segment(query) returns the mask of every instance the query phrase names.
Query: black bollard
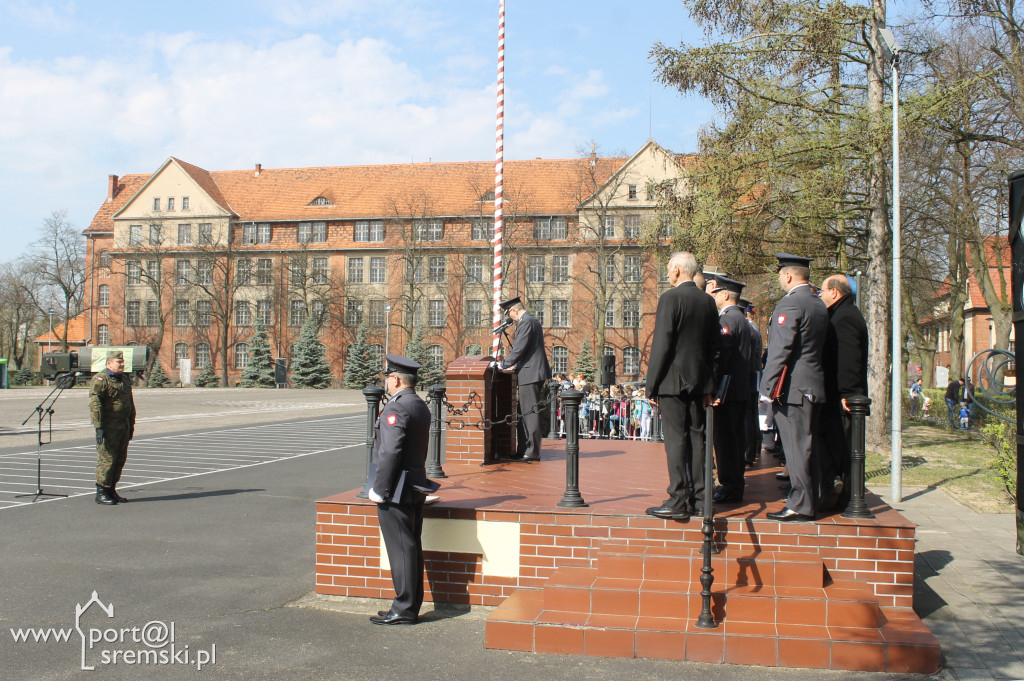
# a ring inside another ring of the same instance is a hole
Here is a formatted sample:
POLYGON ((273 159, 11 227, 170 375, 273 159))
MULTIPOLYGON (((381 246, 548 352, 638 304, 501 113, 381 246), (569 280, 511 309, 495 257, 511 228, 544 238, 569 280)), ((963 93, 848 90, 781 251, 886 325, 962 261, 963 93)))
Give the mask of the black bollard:
POLYGON ((579 466, 579 447, 578 412, 580 404, 584 396, 582 392, 570 388, 562 393, 564 419, 566 426, 566 489, 561 501, 556 504, 560 507, 584 507, 589 506, 584 501, 579 490, 578 480, 579 466))
MULTIPOLYGON (((380 403, 385 393, 384 389, 377 385, 370 385, 363 388, 362 392, 367 403, 367 430, 366 453, 366 482, 369 482, 370 465, 373 457, 374 433, 376 423, 379 413, 380 403)), ((357 495, 357 498, 368 498, 367 494, 362 491, 357 495)))
POLYGON ((443 385, 431 385, 428 390, 428 397, 430 404, 432 416, 426 468, 426 475, 430 478, 447 478, 440 464, 441 439, 442 429, 441 424, 442 402, 447 390, 443 385))
POLYGON ((549 407, 550 423, 548 439, 558 439, 558 395, 562 385, 556 381, 551 381, 549 385, 549 407))
POLYGON ((660 409, 658 406, 654 406, 652 410, 652 442, 664 442, 660 409))
POLYGON ((712 595, 711 588, 714 581, 712 563, 712 554, 716 552, 713 542, 714 519, 713 482, 713 452, 714 408, 707 405, 706 411, 704 467, 703 516, 702 532, 704 536, 702 553, 703 559, 700 581, 701 585, 702 609, 694 626, 704 629, 712 629, 718 627, 712 613, 712 595))
POLYGON ((871 400, 865 396, 854 395, 846 399, 851 413, 851 429, 849 482, 851 491, 850 500, 845 511, 840 515, 850 518, 870 518, 874 515, 868 508, 865 500, 866 486, 865 460, 866 440, 866 418, 870 412, 871 400))

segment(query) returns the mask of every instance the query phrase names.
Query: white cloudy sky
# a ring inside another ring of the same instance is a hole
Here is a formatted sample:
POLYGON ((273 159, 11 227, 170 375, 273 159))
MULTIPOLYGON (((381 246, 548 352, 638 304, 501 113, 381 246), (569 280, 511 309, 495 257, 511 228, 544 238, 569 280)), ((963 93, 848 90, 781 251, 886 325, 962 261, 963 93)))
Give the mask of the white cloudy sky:
MULTIPOLYGON (((39 224, 55 209, 67 209, 74 224, 84 229, 106 195, 107 175, 154 171, 170 154, 211 170, 246 168, 259 161, 266 167, 493 159, 498 0, 193 0, 131 2, 104 0, 0 0, 0 203, 1 261, 22 253, 39 224)), ((711 116, 711 107, 696 99, 685 99, 655 83, 647 53, 654 42, 698 41, 678 0, 644 0, 635 4, 607 0, 506 0, 506 158, 572 157, 592 140, 606 153, 634 152, 650 135, 676 152, 693 150, 696 132, 711 116)))

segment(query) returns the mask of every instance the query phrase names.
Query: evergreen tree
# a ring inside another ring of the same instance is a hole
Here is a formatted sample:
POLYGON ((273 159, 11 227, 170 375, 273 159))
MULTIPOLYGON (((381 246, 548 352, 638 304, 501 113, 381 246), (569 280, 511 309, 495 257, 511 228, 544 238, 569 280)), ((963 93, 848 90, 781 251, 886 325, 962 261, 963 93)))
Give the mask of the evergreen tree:
POLYGON ((345 387, 355 389, 361 389, 371 384, 381 371, 380 365, 366 341, 367 330, 365 324, 359 325, 355 342, 348 347, 346 359, 344 383, 345 387))
POLYGON ((257 323, 253 335, 249 341, 249 351, 250 355, 248 364, 240 375, 240 387, 265 387, 272 388, 276 386, 274 367, 265 327, 262 323, 257 323))
POLYGON ((325 348, 318 339, 319 321, 316 317, 311 315, 303 325, 299 339, 295 346, 291 378, 294 385, 298 387, 308 387, 321 389, 330 387, 332 379, 330 367, 325 358, 325 348))
POLYGON ((592 348, 589 340, 585 340, 582 344, 580 351, 574 364, 573 373, 582 373, 587 382, 595 382, 596 359, 593 354, 592 348))
POLYGON ((405 356, 417 362, 423 366, 418 373, 418 388, 426 389, 433 384, 444 384, 445 367, 436 365, 431 359, 428 348, 423 344, 424 333, 422 329, 417 329, 412 340, 406 347, 405 356))
POLYGON ((155 360, 147 379, 147 386, 151 388, 158 388, 170 385, 171 382, 163 370, 159 360, 155 360))
POLYGON ((197 387, 220 387, 220 379, 214 371, 211 363, 206 362, 196 380, 197 387))
POLYGON ((26 367, 19 370, 14 375, 12 383, 25 386, 33 384, 35 380, 35 372, 26 367))

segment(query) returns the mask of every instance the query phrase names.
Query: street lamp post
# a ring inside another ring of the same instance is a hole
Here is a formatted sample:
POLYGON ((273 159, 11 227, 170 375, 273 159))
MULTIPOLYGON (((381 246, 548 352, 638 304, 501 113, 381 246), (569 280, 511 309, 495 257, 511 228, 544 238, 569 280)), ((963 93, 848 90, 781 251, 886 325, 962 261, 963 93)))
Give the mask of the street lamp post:
MULTIPOLYGON (((390 316, 391 308, 390 304, 385 305, 386 321, 386 329, 385 352, 385 357, 389 352, 389 346, 390 324, 390 316)), ((386 359, 385 362, 386 365, 386 359)))
POLYGON ((898 62, 900 49, 892 32, 884 28, 879 30, 880 43, 892 66, 893 135, 892 200, 892 364, 891 429, 891 496, 894 502, 902 501, 902 334, 901 309, 901 232, 900 209, 899 122, 899 85, 898 62))

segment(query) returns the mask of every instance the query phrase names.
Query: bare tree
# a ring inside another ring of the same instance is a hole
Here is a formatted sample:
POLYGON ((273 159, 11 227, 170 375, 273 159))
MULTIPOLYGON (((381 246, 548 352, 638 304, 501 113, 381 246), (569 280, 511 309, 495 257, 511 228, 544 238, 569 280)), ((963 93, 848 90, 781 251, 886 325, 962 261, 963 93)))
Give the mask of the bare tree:
POLYGON ((27 255, 33 277, 32 286, 26 291, 39 313, 46 315, 51 308, 58 310, 58 317, 65 323, 54 332, 61 341, 61 350, 66 351, 68 347, 68 321, 82 311, 84 290, 86 249, 85 240, 81 233, 68 219, 67 210, 55 210, 43 223, 39 238, 31 244, 27 255))
POLYGON ((23 259, 0 264, 0 354, 11 360, 15 368, 22 369, 26 360, 29 342, 29 330, 39 317, 39 311, 31 298, 32 280, 29 263, 23 259))

